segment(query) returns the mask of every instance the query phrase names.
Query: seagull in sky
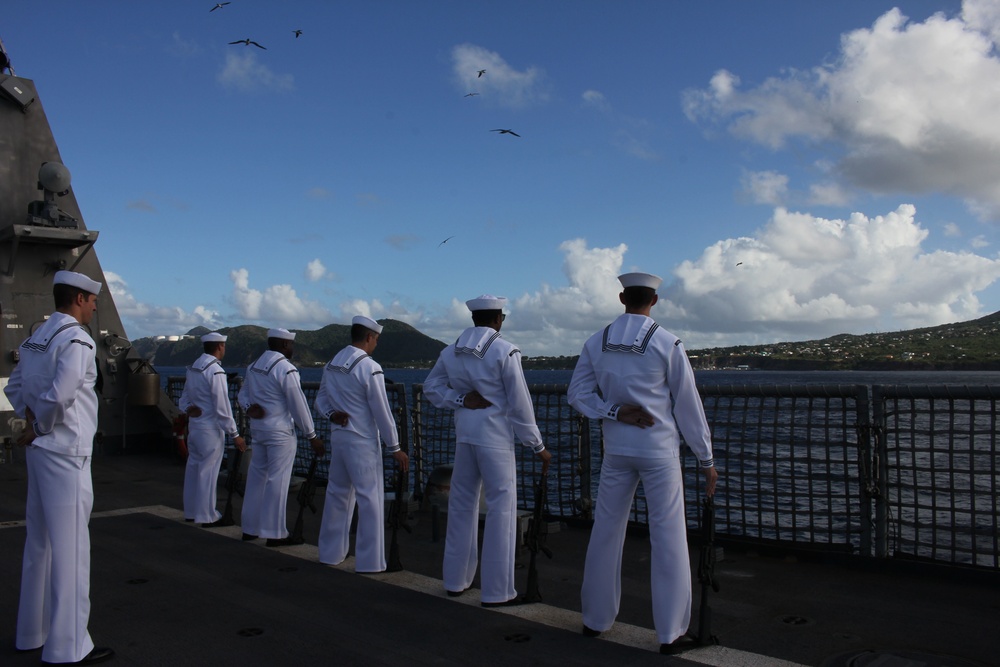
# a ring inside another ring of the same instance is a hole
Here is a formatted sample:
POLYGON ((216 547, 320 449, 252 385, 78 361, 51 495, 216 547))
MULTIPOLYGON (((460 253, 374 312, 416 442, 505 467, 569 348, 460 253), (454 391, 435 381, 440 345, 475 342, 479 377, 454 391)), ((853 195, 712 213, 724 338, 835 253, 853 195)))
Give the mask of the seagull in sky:
POLYGON ((739 266, 743 264, 742 260, 741 262, 736 263, 736 266, 739 266))
POLYGON ((214 11, 223 7, 226 5, 230 4, 230 2, 225 2, 217 3, 211 10, 210 8, 210 12, 214 11))
POLYGON ((454 235, 450 236, 441 242, 439 243, 439 247, 443 245, 449 241, 450 239, 454 238, 454 235))
POLYGON ((472 92, 467 94, 464 97, 476 96, 480 94, 476 92, 472 92))
POLYGON ((510 134, 517 137, 518 137, 522 136, 518 134, 509 129, 494 129, 490 131, 499 132, 502 134, 510 134))
POLYGON ((230 45, 237 44, 244 44, 248 46, 253 45, 259 48, 266 50, 266 47, 264 47, 258 43, 248 38, 241 40, 237 40, 229 43, 230 45))
POLYGON ((478 70, 478 74, 477 78, 479 78, 483 76, 484 73, 485 75, 486 70, 484 69, 480 69, 482 70, 478 70))
POLYGON ((296 39, 301 35, 303 31, 299 29, 295 29, 297 30, 293 30, 293 31, 295 35, 296 39))

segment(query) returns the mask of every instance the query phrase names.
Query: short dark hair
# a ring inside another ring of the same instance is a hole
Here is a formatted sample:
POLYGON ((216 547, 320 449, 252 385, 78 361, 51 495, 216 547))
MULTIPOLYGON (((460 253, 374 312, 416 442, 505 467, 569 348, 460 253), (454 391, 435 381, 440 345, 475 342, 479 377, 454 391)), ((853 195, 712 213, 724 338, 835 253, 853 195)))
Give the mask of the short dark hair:
POLYGON ((273 337, 267 338, 268 349, 272 351, 282 351, 286 346, 286 344, 293 344, 295 341, 287 339, 273 337))
POLYGON ((492 309, 490 310, 480 310, 472 311, 472 320, 475 326, 485 326, 495 321, 502 313, 502 309, 492 309))
POLYGON ((351 343, 360 343, 366 340, 366 336, 369 334, 373 334, 378 335, 375 331, 361 324, 352 324, 351 329, 351 343))
POLYGON ((214 354, 219 348, 221 346, 225 344, 223 341, 212 341, 208 342, 203 342, 203 349, 206 354, 214 354))
POLYGON ((78 287, 63 283, 53 284, 53 294, 54 304, 56 308, 65 308, 71 306, 79 293, 89 297, 91 293, 78 287))
POLYGON ((625 306, 631 308, 642 308, 652 303, 656 293, 654 289, 647 287, 639 286, 625 287, 623 291, 623 301, 625 306))

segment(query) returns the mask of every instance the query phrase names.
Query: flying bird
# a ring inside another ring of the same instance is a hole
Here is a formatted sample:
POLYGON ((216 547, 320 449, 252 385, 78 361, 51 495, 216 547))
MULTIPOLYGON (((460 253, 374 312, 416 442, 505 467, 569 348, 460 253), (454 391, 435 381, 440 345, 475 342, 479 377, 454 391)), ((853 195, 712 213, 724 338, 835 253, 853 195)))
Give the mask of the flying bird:
POLYGON ((301 35, 303 31, 299 29, 295 29, 297 30, 293 30, 293 31, 295 35, 296 39, 301 35))
POLYGON ((518 134, 509 129, 494 129, 490 131, 499 132, 502 134, 510 134, 517 137, 518 137, 522 136, 518 134))
POLYGON ((736 263, 736 266, 739 266, 743 264, 742 260, 741 262, 736 263))
POLYGON ((479 78, 483 76, 484 73, 485 75, 486 70, 484 69, 480 69, 482 70, 478 70, 478 74, 477 78, 479 78))
POLYGON ((244 44, 248 46, 253 45, 259 48, 266 50, 266 47, 264 47, 258 43, 247 38, 242 40, 237 40, 229 43, 230 45, 237 44, 244 44))
POLYGON ((450 236, 441 242, 439 243, 439 247, 443 245, 449 241, 450 239, 454 238, 454 235, 450 236))
POLYGON ((210 8, 210 12, 214 11, 223 7, 226 5, 230 4, 230 2, 225 2, 217 3, 211 10, 210 8))
POLYGON ((476 96, 480 94, 476 92, 472 92, 465 95, 464 97, 476 96))

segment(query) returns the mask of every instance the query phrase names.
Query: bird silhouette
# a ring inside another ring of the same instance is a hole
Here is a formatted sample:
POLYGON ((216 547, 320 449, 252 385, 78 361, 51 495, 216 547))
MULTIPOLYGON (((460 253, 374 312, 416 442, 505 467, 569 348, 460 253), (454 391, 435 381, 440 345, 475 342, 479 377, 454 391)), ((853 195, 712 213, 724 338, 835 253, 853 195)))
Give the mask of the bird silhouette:
POLYGON ((439 247, 443 245, 449 241, 450 239, 454 238, 454 235, 450 236, 441 242, 439 243, 439 247))
POLYGON ((231 45, 236 44, 244 44, 248 46, 253 45, 259 48, 266 50, 266 47, 264 47, 258 43, 247 38, 246 39, 233 41, 228 43, 231 45))
POLYGON ((210 8, 210 12, 214 11, 223 7, 226 5, 230 4, 230 2, 225 2, 217 3, 211 10, 210 8))
POLYGON ((500 132, 502 134, 510 134, 517 137, 518 137, 522 136, 518 134, 509 129, 494 129, 490 131, 496 132, 500 132))
POLYGON ((487 71, 484 69, 480 69, 482 70, 478 70, 478 74, 477 78, 479 78, 483 76, 483 74, 487 71))
POLYGON ((303 31, 298 29, 294 30, 293 31, 295 35, 296 39, 301 35, 303 31))
POLYGON ((476 96, 480 94, 476 92, 472 92, 465 95, 464 97, 467 97, 476 96))
POLYGON ((736 266, 739 266, 743 264, 742 260, 741 262, 736 263, 736 266))

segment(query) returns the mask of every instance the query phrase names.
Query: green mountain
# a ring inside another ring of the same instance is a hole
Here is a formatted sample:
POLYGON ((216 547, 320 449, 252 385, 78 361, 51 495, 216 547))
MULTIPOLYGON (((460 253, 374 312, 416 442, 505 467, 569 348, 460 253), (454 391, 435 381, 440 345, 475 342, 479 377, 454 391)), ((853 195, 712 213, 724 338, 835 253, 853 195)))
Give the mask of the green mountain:
POLYGON ((720 368, 746 366, 763 370, 1000 370, 1000 311, 976 320, 903 331, 857 335, 842 334, 819 340, 751 346, 740 346, 687 350, 695 368, 720 368))
MULTIPOLYGON (((390 319, 378 321, 384 328, 373 358, 385 367, 431 366, 446 344, 427 336, 405 323, 390 319)), ((325 364, 341 349, 350 343, 350 325, 332 324, 315 331, 291 330, 296 333, 294 362, 300 366, 317 366, 325 364)), ((151 338, 133 340, 133 349, 155 366, 187 366, 202 353, 201 335, 209 331, 203 327, 197 327, 189 332, 189 336, 176 341, 151 338)), ((267 347, 266 328, 252 325, 242 325, 235 327, 218 329, 220 333, 228 336, 225 363, 227 367, 249 366, 267 347)))

